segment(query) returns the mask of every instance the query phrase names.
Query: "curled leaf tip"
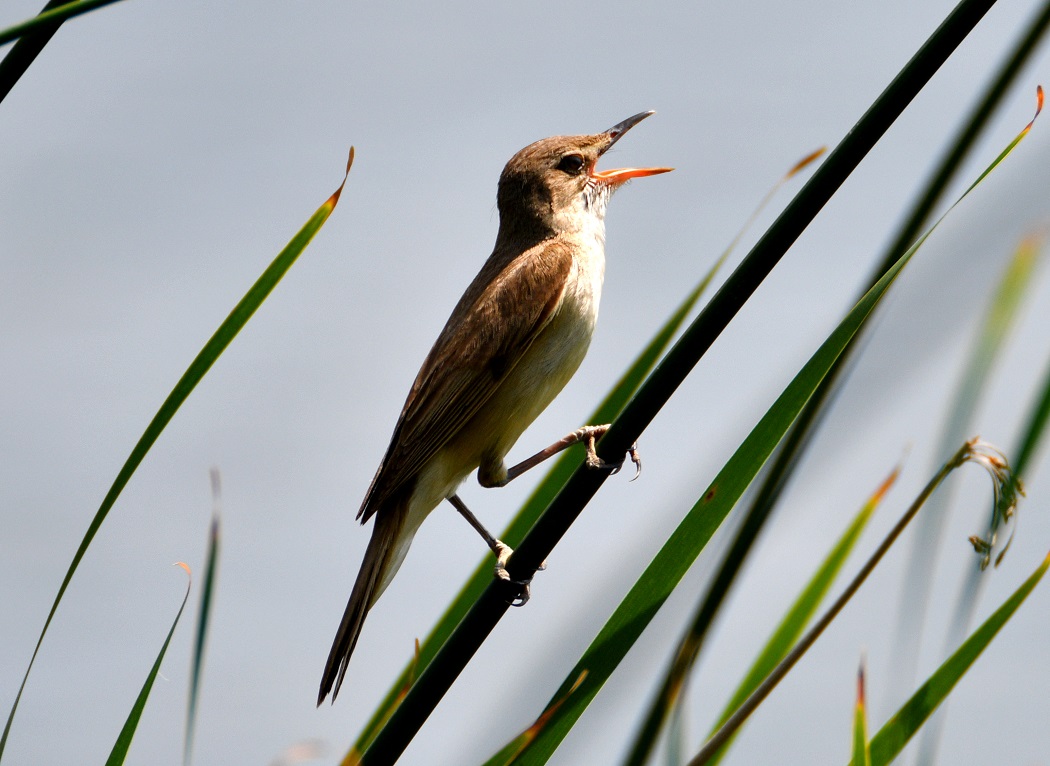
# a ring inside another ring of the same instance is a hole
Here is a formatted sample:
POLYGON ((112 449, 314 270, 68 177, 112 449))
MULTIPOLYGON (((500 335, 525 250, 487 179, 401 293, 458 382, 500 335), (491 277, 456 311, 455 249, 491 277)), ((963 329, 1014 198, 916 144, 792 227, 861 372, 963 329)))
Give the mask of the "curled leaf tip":
POLYGON ((1039 116, 1042 110, 1044 102, 1044 92, 1041 85, 1037 85, 1037 108, 1035 114, 1030 122, 1025 126, 1020 135, 1023 136, 1029 132, 1033 126, 1036 120, 1039 116))
POLYGON ((173 566, 177 566, 182 568, 187 574, 187 575, 192 576, 191 568, 184 562, 179 561, 173 563, 173 566))
MULTIPOLYGON (((987 539, 975 536, 968 539, 982 558, 980 564, 982 570, 986 568, 990 561, 990 554, 997 543, 996 524, 1009 522, 1014 516, 1019 497, 1024 495, 1023 487, 1014 475, 1004 454, 1000 450, 989 443, 976 437, 968 441, 957 457, 957 464, 972 462, 985 468, 992 480, 993 488, 993 497, 992 512, 993 525, 987 539)), ((1009 540, 996 560, 996 567, 1009 546, 1009 540)))
POLYGON ((355 155, 355 150, 353 146, 351 146, 348 155, 348 159, 343 181, 325 204, 332 210, 338 202, 342 191, 344 187, 353 163, 355 155))

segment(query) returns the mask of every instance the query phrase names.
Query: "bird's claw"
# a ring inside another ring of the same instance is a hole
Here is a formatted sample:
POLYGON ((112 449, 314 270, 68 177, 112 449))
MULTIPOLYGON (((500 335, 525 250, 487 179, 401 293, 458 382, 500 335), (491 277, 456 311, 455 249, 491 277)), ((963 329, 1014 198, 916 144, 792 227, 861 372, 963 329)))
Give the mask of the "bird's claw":
POLYGON ((608 463, 597 455, 594 445, 594 441, 592 437, 588 442, 587 449, 586 463, 587 467, 593 470, 601 470, 606 472, 610 475, 616 475, 622 468, 628 456, 636 468, 634 476, 629 481, 633 481, 640 476, 642 465, 640 455, 637 448, 637 444, 635 444, 628 450, 623 459, 616 463, 608 463))
MULTIPOLYGON (((531 578, 520 580, 513 580, 505 566, 514 550, 501 541, 497 540, 495 545, 497 556, 497 563, 494 569, 494 577, 519 587, 516 595, 507 602, 512 606, 520 607, 525 605, 531 598, 531 578)), ((538 566, 538 571, 546 570, 546 560, 538 566)))

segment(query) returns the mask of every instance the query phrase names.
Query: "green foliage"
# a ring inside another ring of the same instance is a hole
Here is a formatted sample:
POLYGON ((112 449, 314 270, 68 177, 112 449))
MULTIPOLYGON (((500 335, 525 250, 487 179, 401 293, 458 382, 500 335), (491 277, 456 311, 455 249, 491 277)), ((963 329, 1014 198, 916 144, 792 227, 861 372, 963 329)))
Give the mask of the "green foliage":
MULTIPOLYGON (((188 580, 186 591, 178 611, 148 676, 133 706, 106 762, 106 766, 121 766, 124 762, 150 693, 175 630, 187 602, 191 584, 188 580)), ((179 564, 186 572, 189 577, 189 568, 184 564, 179 564)))

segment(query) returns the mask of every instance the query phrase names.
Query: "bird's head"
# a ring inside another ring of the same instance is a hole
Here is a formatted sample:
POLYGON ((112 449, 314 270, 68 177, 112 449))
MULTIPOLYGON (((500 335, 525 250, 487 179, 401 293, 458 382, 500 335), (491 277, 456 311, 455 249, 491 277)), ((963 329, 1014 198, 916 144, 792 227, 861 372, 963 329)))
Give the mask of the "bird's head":
POLYGON ((565 229, 567 221, 588 214, 603 218, 607 201, 612 192, 630 179, 668 172, 671 167, 625 168, 601 171, 596 169, 596 163, 627 131, 654 112, 648 111, 637 114, 601 133, 588 135, 550 137, 531 144, 514 155, 505 167, 500 177, 497 198, 502 227, 540 229, 557 232, 565 229))

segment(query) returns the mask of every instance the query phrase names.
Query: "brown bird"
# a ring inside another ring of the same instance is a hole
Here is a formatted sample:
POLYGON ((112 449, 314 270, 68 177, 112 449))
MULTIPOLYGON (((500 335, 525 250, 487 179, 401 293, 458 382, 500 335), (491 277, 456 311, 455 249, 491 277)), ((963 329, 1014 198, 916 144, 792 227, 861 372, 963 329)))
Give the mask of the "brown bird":
MULTIPOLYGON (((318 704, 331 692, 334 701, 368 612, 397 572, 423 519, 446 499, 476 528, 497 555, 496 575, 507 579, 505 564, 512 550, 486 531, 454 493, 474 468, 483 487, 502 486, 550 456, 581 440, 587 443, 589 466, 602 467, 593 445, 609 426, 584 427, 508 470, 503 460, 522 433, 559 393, 583 361, 595 326, 604 274, 604 216, 611 193, 629 179, 667 172, 670 168, 628 168, 597 172, 595 162, 628 130, 654 112, 642 112, 597 135, 549 137, 527 146, 510 159, 500 177, 497 195, 500 223, 493 251, 456 306, 413 383, 385 455, 357 514, 362 523, 375 516, 371 539, 328 658, 319 691, 318 704)), ((527 584, 522 583, 522 604, 528 597, 527 584)))

